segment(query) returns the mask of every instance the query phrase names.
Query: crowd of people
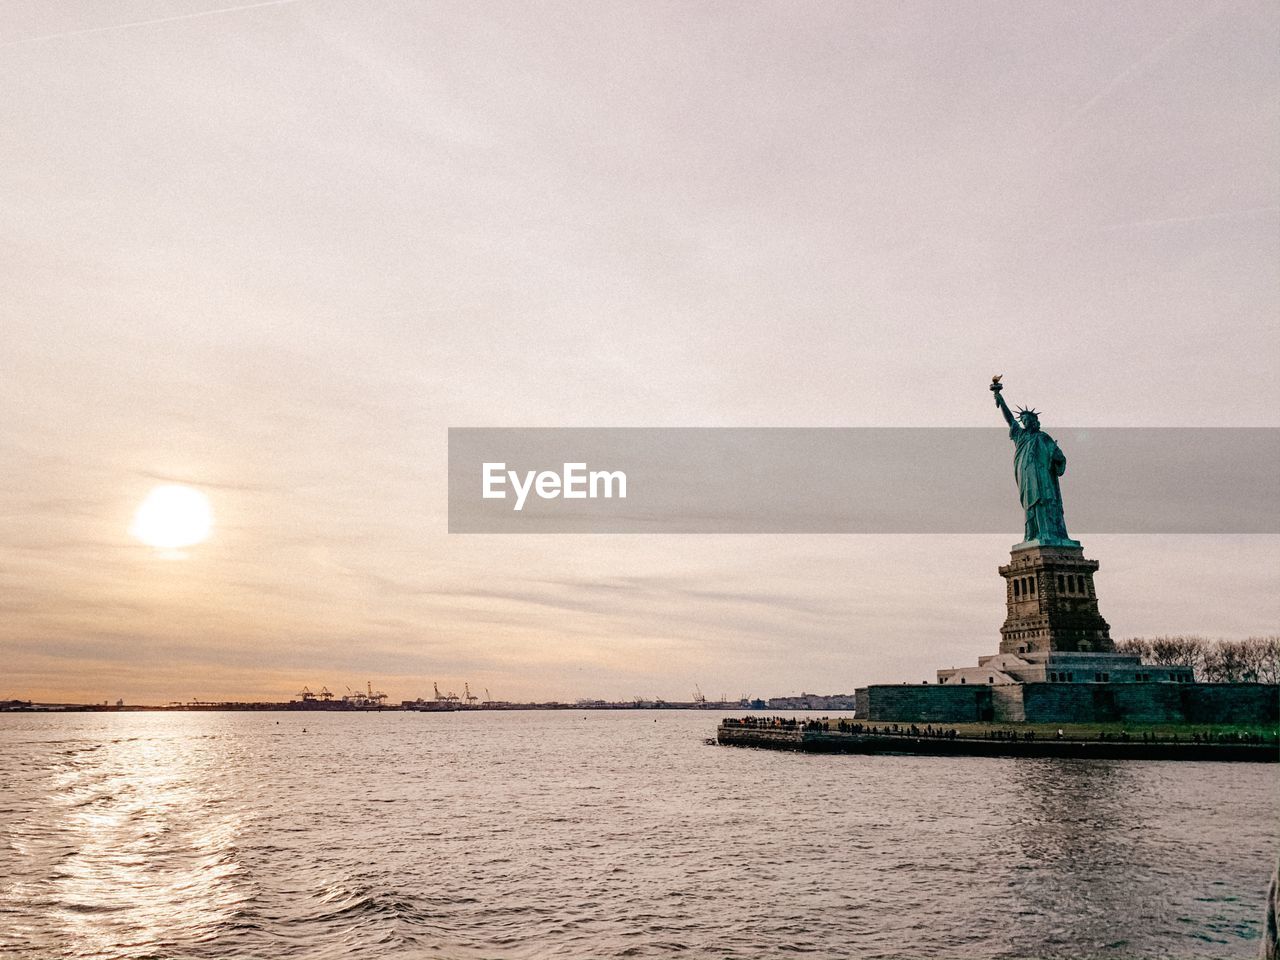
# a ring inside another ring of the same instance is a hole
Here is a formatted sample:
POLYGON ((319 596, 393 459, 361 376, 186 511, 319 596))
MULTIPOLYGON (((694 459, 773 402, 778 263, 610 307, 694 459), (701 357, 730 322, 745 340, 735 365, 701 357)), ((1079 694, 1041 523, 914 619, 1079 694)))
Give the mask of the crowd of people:
MULTIPOLYGON (((1035 730, 1012 730, 1005 728, 990 728, 962 734, 954 727, 897 723, 874 725, 843 719, 801 719, 778 716, 768 717, 746 716, 726 719, 722 723, 728 727, 817 732, 833 732, 882 736, 902 736, 952 739, 963 736, 994 740, 1016 740, 1033 741, 1038 737, 1035 730)), ((1068 738, 1062 728, 1057 728, 1053 739, 1087 740, 1130 742, 1140 740, 1144 743, 1182 743, 1259 744, 1280 742, 1277 734, 1265 737, 1261 733, 1233 731, 1194 731, 1190 733, 1142 731, 1139 735, 1123 730, 1118 732, 1102 730, 1090 735, 1075 733, 1068 738)))
MULTIPOLYGON (((922 727, 917 725, 903 726, 896 724, 880 726, 870 725, 840 719, 834 722, 834 731, 842 733, 858 734, 920 736, 952 738, 959 736, 958 730, 927 725, 922 727)), ((723 721, 724 726, 758 729, 797 730, 817 732, 833 732, 833 721, 826 718, 801 720, 795 718, 778 716, 768 717, 747 716, 740 718, 730 718, 723 721)))

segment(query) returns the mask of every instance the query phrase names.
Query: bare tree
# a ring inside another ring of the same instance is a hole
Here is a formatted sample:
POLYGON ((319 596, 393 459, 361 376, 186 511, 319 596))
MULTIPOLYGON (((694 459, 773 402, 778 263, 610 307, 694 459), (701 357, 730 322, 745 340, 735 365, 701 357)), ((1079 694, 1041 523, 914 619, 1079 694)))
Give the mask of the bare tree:
POLYGON ((1224 640, 1212 641, 1198 635, 1177 635, 1150 638, 1134 637, 1116 642, 1116 651, 1139 655, 1143 663, 1162 666, 1190 668, 1197 679, 1207 682, 1245 682, 1280 683, 1280 635, 1255 636, 1242 641, 1224 640))
POLYGON ((1206 654, 1204 666, 1205 678, 1211 682, 1237 683, 1248 682, 1258 682, 1267 666, 1265 648, 1252 638, 1244 641, 1220 640, 1206 654))
POLYGON ((1257 682, 1274 684, 1280 682, 1280 635, 1271 635, 1267 636, 1253 636, 1243 641, 1243 653, 1246 664, 1246 674, 1257 682))
POLYGON ((1199 680, 1210 683, 1221 682, 1225 680, 1225 667, 1217 647, 1211 645, 1206 650, 1202 659, 1199 680))
POLYGON ((1152 638, 1150 642, 1151 648, 1151 662, 1156 665, 1169 666, 1179 666, 1191 669, 1195 674, 1203 674, 1205 665, 1205 657, 1210 645, 1204 637, 1193 635, 1178 635, 1152 638))
POLYGON ((1144 663, 1151 663, 1152 645, 1150 639, 1139 637, 1126 638, 1116 642, 1115 646, 1116 652, 1132 655, 1138 655, 1144 663))

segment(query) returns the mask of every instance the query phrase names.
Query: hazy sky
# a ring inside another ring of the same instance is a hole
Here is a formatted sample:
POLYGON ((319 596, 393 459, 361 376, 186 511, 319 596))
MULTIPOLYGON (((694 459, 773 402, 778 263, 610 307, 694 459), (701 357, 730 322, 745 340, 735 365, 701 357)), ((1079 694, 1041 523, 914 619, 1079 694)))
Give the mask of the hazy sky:
MULTIPOLYGON (((996 570, 1021 531, 1002 537, 464 537, 445 534, 448 426, 996 425, 987 380, 1002 371, 1011 403, 1034 403, 1054 425, 1280 425, 1280 57, 1280 6, 1260 3, 431 3, 314 1, 219 5, 214 1, 0 2, 0 359, 0 697, 166 699, 288 696, 303 686, 375 684, 397 699, 470 684, 499 698, 668 696, 846 691, 868 682, 922 679, 996 649, 1004 595, 996 570), (169 559, 128 536, 132 511, 163 478, 204 489, 217 515, 212 539, 169 559)), ((1238 636, 1278 629, 1277 537, 1097 537, 1076 529, 1098 561, 1101 608, 1117 636, 1179 631, 1238 636)), ((1009 461, 990 473, 1016 497, 1009 461)))

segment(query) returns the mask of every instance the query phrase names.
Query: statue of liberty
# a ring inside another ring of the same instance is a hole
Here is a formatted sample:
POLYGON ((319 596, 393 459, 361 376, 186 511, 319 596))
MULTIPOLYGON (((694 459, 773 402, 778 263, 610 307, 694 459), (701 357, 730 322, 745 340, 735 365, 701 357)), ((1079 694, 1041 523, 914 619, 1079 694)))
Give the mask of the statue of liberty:
POLYGON ((1014 471, 1025 516, 1025 542, 1048 546, 1079 546, 1079 542, 1069 538, 1066 528, 1058 478, 1066 472, 1066 458, 1053 438, 1041 430, 1038 412, 1032 409, 1019 409, 1015 416, 1002 398, 1000 376, 994 376, 990 388, 995 395, 995 401, 1010 429, 1010 437, 1015 443, 1014 471))

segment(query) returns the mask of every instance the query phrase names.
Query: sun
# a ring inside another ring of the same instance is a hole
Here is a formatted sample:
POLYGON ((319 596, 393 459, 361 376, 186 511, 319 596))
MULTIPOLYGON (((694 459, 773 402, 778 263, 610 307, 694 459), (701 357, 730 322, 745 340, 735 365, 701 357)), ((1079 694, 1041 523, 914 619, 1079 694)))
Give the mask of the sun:
POLYGON ((129 532, 133 537, 154 548, 170 550, 195 545, 207 539, 211 530, 213 518, 211 505, 205 494, 193 488, 181 485, 167 484, 153 488, 137 509, 129 532))

